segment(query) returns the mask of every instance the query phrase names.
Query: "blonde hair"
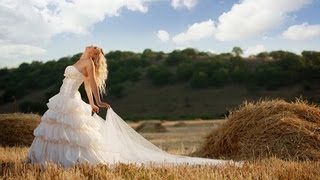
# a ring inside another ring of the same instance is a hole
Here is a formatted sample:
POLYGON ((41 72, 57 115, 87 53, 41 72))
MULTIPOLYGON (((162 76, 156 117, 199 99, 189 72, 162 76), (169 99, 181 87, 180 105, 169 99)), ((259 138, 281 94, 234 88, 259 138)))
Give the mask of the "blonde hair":
POLYGON ((102 95, 106 94, 106 81, 108 76, 108 72, 106 59, 103 52, 101 48, 99 48, 99 53, 96 59, 95 61, 94 59, 95 69, 95 74, 96 78, 95 78, 99 91, 99 93, 102 97, 102 95))

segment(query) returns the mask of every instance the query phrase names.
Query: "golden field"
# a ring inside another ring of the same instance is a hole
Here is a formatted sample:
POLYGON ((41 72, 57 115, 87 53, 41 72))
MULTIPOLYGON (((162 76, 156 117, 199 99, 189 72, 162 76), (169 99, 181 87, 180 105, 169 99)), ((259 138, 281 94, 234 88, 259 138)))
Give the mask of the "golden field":
POLYGON ((28 148, 14 148, 0 148, 0 153, 1 169, 0 171, 1 179, 83 179, 163 179, 319 179, 320 174, 319 170, 320 166, 320 162, 294 162, 284 161, 277 159, 266 159, 261 161, 246 163, 241 167, 237 167, 230 165, 221 167, 207 166, 193 166, 163 167, 140 167, 133 165, 128 165, 120 164, 114 167, 110 167, 103 165, 94 166, 82 165, 78 165, 74 168, 66 169, 61 168, 54 165, 48 165, 45 169, 41 169, 39 166, 23 163, 23 158, 26 153, 28 148))
MULTIPOLYGON (((124 164, 120 164, 113 166, 101 165, 95 166, 91 166, 84 164, 77 165, 73 168, 68 169, 64 169, 53 164, 49 164, 46 168, 42 168, 37 165, 28 164, 24 163, 24 159, 28 150, 28 146, 23 145, 18 146, 0 147, 0 179, 153 179, 249 179, 320 179, 320 161, 297 161, 289 160, 285 161, 277 158, 267 158, 259 160, 244 161, 243 166, 239 167, 233 165, 219 166, 210 166, 206 165, 198 166, 188 166, 184 165, 178 166, 148 167, 140 167, 133 164, 128 165, 124 164)), ((148 132, 139 132, 146 138, 164 150, 174 154, 188 155, 198 150, 205 141, 205 137, 214 129, 218 128, 225 123, 225 120, 191 120, 186 121, 151 121, 129 122, 132 127, 136 128, 142 124, 151 122, 155 123, 159 123, 165 128, 166 132, 159 132, 151 126, 148 132)), ((15 114, 0 115, 0 122, 2 125, 0 139, 1 141, 8 140, 9 136, 14 136, 14 130, 9 130, 12 125, 10 118, 17 119, 29 119, 29 121, 22 121, 21 127, 32 127, 34 120, 38 122, 40 117, 36 115, 15 114), (7 131, 6 135, 2 132, 7 131)), ((19 128, 16 122, 13 129, 19 128)), ((16 142, 21 141, 16 137, 16 142)), ((25 133, 29 131, 24 128, 25 133)))

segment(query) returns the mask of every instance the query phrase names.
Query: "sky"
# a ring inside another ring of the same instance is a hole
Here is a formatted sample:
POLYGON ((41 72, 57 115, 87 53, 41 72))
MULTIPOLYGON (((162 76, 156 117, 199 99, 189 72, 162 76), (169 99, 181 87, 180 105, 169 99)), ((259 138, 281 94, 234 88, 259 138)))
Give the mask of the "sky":
POLYGON ((124 50, 140 52, 147 48, 157 51, 170 52, 175 49, 183 49, 189 47, 208 52, 217 53, 230 52, 234 46, 240 46, 244 51, 244 57, 264 51, 285 50, 300 53, 304 50, 311 50, 320 51, 320 0, 177 0, 0 0, 0 67, 15 67, 24 62, 55 60, 67 56, 71 56, 84 50, 86 45, 96 45, 102 47, 105 52, 116 50, 124 50))

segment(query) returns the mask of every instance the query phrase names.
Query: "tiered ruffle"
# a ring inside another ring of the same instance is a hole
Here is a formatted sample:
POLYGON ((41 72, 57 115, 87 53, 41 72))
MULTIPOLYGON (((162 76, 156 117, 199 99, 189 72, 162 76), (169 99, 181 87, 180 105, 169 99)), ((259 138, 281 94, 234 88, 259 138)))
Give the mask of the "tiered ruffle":
POLYGON ((77 91, 74 97, 70 97, 70 95, 69 94, 59 93, 49 99, 49 101, 47 104, 48 108, 56 112, 58 112, 62 114, 70 114, 77 113, 82 114, 91 115, 91 106, 83 101, 81 98, 80 93, 77 91))
POLYGON ((91 106, 83 101, 80 97, 71 98, 62 94, 58 94, 50 98, 47 104, 49 109, 45 112, 38 127, 34 131, 35 138, 30 148, 27 158, 30 162, 43 164, 46 162, 52 162, 67 167, 71 166, 79 162, 80 163, 86 162, 93 164, 101 162, 103 158, 103 147, 101 143, 104 140, 99 132, 101 127, 101 122, 99 122, 91 116, 91 106))

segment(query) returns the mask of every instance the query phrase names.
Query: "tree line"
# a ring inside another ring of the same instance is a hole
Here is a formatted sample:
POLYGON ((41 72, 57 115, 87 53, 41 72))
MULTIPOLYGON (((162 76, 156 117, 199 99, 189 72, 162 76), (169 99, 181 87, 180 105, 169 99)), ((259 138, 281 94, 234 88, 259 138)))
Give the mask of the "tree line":
MULTIPOLYGON (((280 87, 293 85, 299 83, 304 85, 307 89, 310 84, 320 80, 320 52, 314 51, 304 51, 299 55, 291 52, 279 50, 280 51, 264 52, 248 58, 241 57, 242 51, 240 47, 234 47, 230 53, 213 54, 211 53, 198 51, 195 49, 189 48, 182 50, 175 50, 169 53, 152 51, 151 49, 145 49, 142 53, 138 53, 127 51, 112 51, 106 54, 108 63, 109 77, 107 81, 107 95, 116 98, 121 98, 126 87, 124 83, 128 81, 135 82, 145 80, 149 82, 154 86, 166 86, 177 83, 184 83, 195 89, 211 87, 218 87, 233 83, 242 84, 252 91, 256 91, 260 89, 274 90, 280 87)), ((45 91, 45 98, 34 102, 24 102, 20 104, 20 108, 24 111, 34 111, 42 113, 46 109, 45 102, 53 95, 58 92, 63 78, 63 74, 65 67, 77 61, 81 55, 81 53, 68 57, 64 57, 57 60, 44 61, 34 61, 30 63, 23 63, 15 68, 4 68, 0 69, 0 104, 11 102, 14 99, 20 99, 36 90, 40 90, 45 91)))

